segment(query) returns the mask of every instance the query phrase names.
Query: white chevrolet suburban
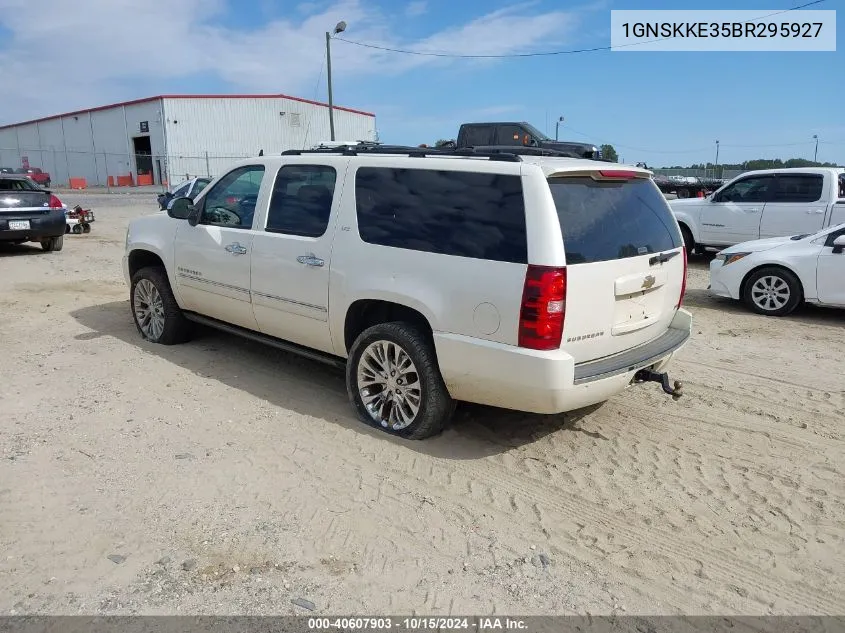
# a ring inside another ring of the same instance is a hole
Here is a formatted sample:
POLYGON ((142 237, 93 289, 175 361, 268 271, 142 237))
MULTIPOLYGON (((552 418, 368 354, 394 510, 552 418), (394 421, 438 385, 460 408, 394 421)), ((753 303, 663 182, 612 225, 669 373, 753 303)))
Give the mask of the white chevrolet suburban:
POLYGON ((815 233, 825 228, 845 222, 845 168, 786 168, 746 172, 735 178, 707 197, 671 200, 669 204, 681 228, 688 250, 704 251, 708 246, 721 248, 753 240, 815 233))
POLYGON ((691 337, 691 315, 680 307, 685 289, 686 256, 678 224, 647 170, 588 160, 363 145, 288 152, 244 160, 208 185, 194 201, 176 197, 163 212, 133 220, 128 227, 123 268, 135 323, 143 338, 166 345, 188 340, 192 323, 204 324, 345 367, 348 395, 362 420, 397 435, 418 440, 438 433, 450 419, 456 400, 544 414, 563 412, 605 401, 634 383, 655 381, 676 398, 680 395, 680 382, 671 387, 665 370, 675 352, 691 337))

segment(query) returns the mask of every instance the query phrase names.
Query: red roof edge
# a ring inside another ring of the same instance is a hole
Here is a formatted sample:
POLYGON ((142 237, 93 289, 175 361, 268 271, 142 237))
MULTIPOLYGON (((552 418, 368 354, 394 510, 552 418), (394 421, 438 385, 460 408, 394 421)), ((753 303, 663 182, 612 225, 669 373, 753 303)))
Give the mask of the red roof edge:
MULTIPOLYGON (((285 99, 328 108, 328 104, 321 102, 283 94, 204 94, 200 95, 180 94, 170 94, 142 98, 74 111, 11 124, 0 125, 0 130, 49 121, 82 114, 87 114, 119 107, 134 105, 167 99, 285 99)), ((376 117, 374 113, 341 106, 333 105, 333 109, 371 117, 376 117)))

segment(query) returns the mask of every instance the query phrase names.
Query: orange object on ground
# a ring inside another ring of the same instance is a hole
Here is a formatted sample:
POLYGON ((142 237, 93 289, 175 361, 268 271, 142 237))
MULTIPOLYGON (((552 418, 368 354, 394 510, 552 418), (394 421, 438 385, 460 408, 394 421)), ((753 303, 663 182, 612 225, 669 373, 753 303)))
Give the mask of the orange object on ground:
POLYGON ((117 176, 117 187, 128 186, 134 186, 134 182, 132 174, 121 176, 117 176))
POLYGON ((153 176, 150 174, 139 174, 137 178, 137 186, 153 185, 153 176))
POLYGON ((87 189, 87 182, 85 178, 78 178, 71 177, 69 180, 69 185, 71 189, 87 189))
POLYGON ((111 187, 115 186, 115 180, 114 176, 108 176, 107 182, 108 180, 108 186, 111 187))

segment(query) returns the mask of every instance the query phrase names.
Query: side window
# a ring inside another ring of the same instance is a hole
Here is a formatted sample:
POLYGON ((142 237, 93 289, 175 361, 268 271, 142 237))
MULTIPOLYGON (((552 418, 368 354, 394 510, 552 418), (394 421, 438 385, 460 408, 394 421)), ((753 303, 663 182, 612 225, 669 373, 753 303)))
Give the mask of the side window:
POLYGON ((840 174, 838 180, 838 196, 840 199, 845 198, 845 174, 840 174))
POLYGON ((398 169, 375 167, 361 167, 356 172, 356 200, 359 234, 363 241, 373 244, 439 254, 516 263, 527 263, 527 244, 525 212, 521 180, 519 176, 425 169, 398 169))
POLYGON ((727 188, 720 193, 717 202, 735 202, 739 203, 746 202, 766 202, 769 198, 769 191, 773 178, 770 176, 762 176, 758 177, 750 177, 737 182, 727 188))
POLYGON ((532 136, 520 126, 514 125, 501 125, 497 127, 497 145, 529 146, 532 136))
POLYGON ((494 128, 491 126, 482 126, 465 126, 465 144, 469 146, 488 146, 494 144, 493 133, 494 128))
POLYGON ((299 164, 283 166, 277 174, 272 193, 268 215, 266 231, 308 237, 321 237, 325 232, 329 223, 337 176, 337 172, 333 167, 324 165, 306 165, 299 164))
POLYGON ((805 202, 810 203, 818 201, 822 196, 824 179, 822 175, 808 174, 780 174, 775 180, 777 186, 770 202, 805 202))
POLYGON ((251 229, 259 192, 265 169, 263 165, 249 165, 235 169, 227 174, 210 190, 203 200, 200 222, 204 224, 233 228, 246 229, 251 229))

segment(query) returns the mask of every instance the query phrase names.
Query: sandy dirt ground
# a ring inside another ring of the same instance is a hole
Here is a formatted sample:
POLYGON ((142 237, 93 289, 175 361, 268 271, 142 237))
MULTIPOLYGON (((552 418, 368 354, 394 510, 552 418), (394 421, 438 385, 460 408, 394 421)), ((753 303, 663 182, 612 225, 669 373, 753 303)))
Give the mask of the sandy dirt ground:
POLYGON ((66 237, 64 251, 45 255, 34 245, 0 249, 0 613, 133 614, 327 614, 840 614, 845 612, 845 436, 844 312, 807 308, 784 320, 755 316, 736 304, 708 298, 706 259, 692 261, 686 304, 695 315, 694 336, 672 367, 672 378, 684 380, 686 396, 675 403, 655 385, 638 386, 595 409, 546 418, 463 404, 452 427, 437 439, 417 443, 395 440, 356 421, 346 398, 342 374, 222 333, 207 332, 184 346, 166 347, 143 343, 133 325, 119 265, 127 221, 155 210, 154 195, 65 194, 67 203, 91 206, 98 215, 91 234, 66 237))

